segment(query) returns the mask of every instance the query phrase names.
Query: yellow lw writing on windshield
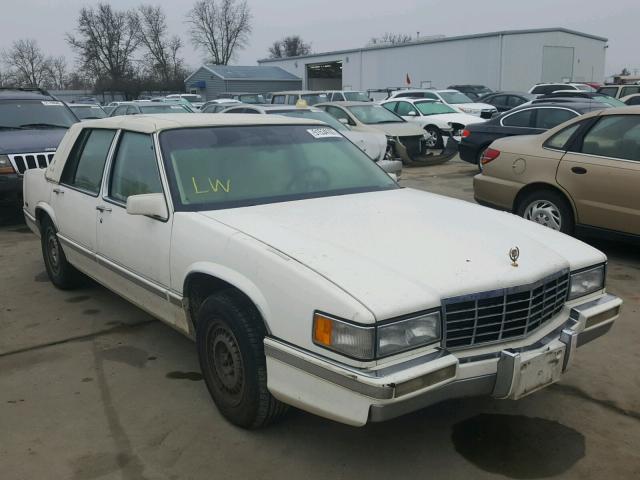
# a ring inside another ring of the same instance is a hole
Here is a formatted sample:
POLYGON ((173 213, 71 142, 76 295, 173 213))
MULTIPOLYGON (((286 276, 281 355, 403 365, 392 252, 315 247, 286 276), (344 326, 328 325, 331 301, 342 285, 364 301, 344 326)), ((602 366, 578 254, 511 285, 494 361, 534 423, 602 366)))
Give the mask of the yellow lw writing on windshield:
POLYGON ((213 180, 207 177, 208 185, 203 187, 197 183, 195 177, 192 177, 192 181, 194 188, 195 193, 198 194, 217 193, 221 190, 225 193, 229 193, 231 188, 231 180, 229 179, 224 183, 218 179, 213 180))

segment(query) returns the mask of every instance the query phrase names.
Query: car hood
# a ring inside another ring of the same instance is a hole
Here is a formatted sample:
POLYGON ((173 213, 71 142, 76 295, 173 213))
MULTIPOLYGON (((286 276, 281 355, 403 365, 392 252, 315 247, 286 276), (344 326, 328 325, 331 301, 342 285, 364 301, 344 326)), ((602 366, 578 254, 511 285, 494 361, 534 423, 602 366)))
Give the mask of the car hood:
POLYGON ((442 298, 530 283, 566 268, 576 269, 605 261, 603 254, 580 241, 507 213, 413 189, 392 190, 304 200, 205 212, 201 214, 225 224, 262 242, 307 266, 338 286, 370 309, 376 318, 380 320, 439 306, 442 298), (519 267, 513 267, 508 252, 516 245, 520 251, 519 267))
POLYGON ((397 123, 369 124, 367 127, 381 131, 386 135, 395 137, 410 136, 414 136, 423 135, 424 131, 418 126, 414 124, 407 122, 397 123))
POLYGON ((37 153, 48 151, 55 151, 68 129, 59 128, 51 129, 1 130, 0 132, 0 154, 37 153))
POLYGON ((476 110, 496 110, 498 109, 494 106, 489 104, 483 103, 466 103, 462 104, 455 104, 452 106, 459 108, 460 108, 460 106, 471 109, 476 110))
POLYGON ((464 113, 448 113, 446 114, 442 114, 419 117, 423 122, 429 122, 430 118, 446 124, 457 123, 464 125, 468 125, 480 123, 487 121, 477 116, 464 113))

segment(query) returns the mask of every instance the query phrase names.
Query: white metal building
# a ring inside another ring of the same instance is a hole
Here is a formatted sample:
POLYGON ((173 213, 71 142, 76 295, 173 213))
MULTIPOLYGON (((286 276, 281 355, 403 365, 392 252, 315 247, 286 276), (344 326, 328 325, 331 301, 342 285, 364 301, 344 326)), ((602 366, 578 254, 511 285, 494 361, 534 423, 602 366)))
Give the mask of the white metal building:
POLYGON ((607 38, 561 28, 538 29, 506 31, 451 37, 425 39, 401 45, 383 45, 279 59, 266 59, 257 61, 262 65, 278 66, 303 79, 303 88, 312 90, 335 89, 365 90, 370 89, 407 86, 407 76, 413 88, 428 87, 443 88, 453 84, 482 84, 496 90, 527 90, 538 82, 581 81, 603 82, 604 76, 607 38))

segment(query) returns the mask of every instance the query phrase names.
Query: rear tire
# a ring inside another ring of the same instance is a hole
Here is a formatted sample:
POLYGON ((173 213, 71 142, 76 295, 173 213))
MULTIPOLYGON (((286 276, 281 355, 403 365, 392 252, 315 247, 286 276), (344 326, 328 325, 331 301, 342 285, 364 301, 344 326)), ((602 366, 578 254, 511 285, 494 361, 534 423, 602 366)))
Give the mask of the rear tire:
POLYGON ((519 200, 516 210, 517 214, 522 217, 561 232, 569 235, 573 234, 575 224, 571 207, 568 201, 558 192, 546 189, 540 189, 529 193, 519 200))
POLYGON ((51 220, 47 216, 42 220, 41 227, 41 242, 43 258, 47 273, 53 285, 62 290, 68 290, 76 288, 80 283, 81 275, 79 271, 69 263, 63 250, 57 235, 57 231, 51 220))
POLYGON ((210 295, 203 303, 198 312, 196 328, 196 341, 201 369, 208 389, 216 405, 224 417, 235 425, 249 430, 264 427, 280 419, 288 411, 288 406, 271 395, 267 388, 267 372, 263 341, 266 334, 265 328, 259 313, 253 304, 240 293, 232 290, 227 290, 210 295))

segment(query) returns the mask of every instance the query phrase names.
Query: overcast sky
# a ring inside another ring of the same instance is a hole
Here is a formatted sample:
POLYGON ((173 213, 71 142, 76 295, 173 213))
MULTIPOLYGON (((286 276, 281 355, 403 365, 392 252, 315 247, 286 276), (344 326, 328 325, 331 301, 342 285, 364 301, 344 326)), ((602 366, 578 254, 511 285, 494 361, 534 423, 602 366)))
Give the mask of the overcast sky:
MULTIPOLYGON (((619 72, 623 67, 640 70, 640 57, 637 34, 640 15, 640 0, 537 0, 531 1, 511 0, 325 0, 321 2, 300 0, 248 0, 253 16, 253 31, 248 48, 240 52, 234 64, 255 65, 257 60, 267 56, 267 49, 272 41, 288 34, 298 34, 311 43, 314 53, 363 46, 372 37, 386 32, 431 35, 439 34, 450 36, 510 29, 553 27, 564 27, 609 38, 609 47, 607 51, 606 75, 619 72)), ((48 54, 68 56, 70 66, 74 63, 73 55, 65 41, 65 33, 74 30, 78 10, 84 5, 93 5, 96 1, 78 0, 0 0, 0 50, 8 48, 15 39, 27 37, 35 38, 48 54)), ((190 66, 198 66, 204 56, 190 45, 184 16, 194 2, 190 0, 154 0, 144 2, 133 0, 107 0, 115 8, 132 8, 141 3, 161 5, 167 14, 171 31, 181 36, 185 42, 183 55, 190 66)))

